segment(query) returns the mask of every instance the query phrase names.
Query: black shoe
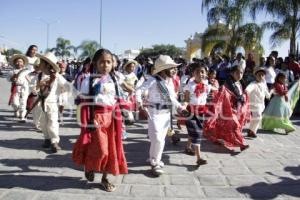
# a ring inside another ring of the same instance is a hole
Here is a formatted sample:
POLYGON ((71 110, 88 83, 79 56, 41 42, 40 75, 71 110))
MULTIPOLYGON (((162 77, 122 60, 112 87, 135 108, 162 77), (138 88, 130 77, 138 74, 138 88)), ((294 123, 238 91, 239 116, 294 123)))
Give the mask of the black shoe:
POLYGON ((61 151, 61 147, 57 144, 59 143, 55 143, 51 144, 51 149, 52 153, 57 153, 60 149, 61 151))
POLYGON ((178 133, 176 133, 171 136, 172 142, 174 145, 175 145, 180 142, 180 137, 178 133))
POLYGON ((85 170, 85 175, 86 179, 90 182, 93 182, 94 180, 95 175, 93 171, 86 172, 85 170))
POLYGON ((249 148, 251 146, 247 145, 244 145, 240 147, 240 150, 243 151, 249 148))
POLYGON ((199 158, 201 159, 197 160, 196 165, 197 163, 197 167, 201 167, 199 166, 203 165, 207 164, 207 161, 203 159, 199 158))
POLYGON ((45 148, 50 148, 51 146, 51 140, 49 139, 45 139, 43 144, 42 147, 45 148))
POLYGON ((257 136, 253 131, 249 130, 248 129, 247 136, 253 138, 257 138, 257 136))

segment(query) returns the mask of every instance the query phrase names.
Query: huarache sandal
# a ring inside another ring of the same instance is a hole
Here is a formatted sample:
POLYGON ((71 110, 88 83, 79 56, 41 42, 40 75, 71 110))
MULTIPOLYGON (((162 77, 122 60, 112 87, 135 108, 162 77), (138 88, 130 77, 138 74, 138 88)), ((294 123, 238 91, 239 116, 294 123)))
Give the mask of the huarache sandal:
POLYGON ((90 172, 85 172, 85 176, 88 181, 93 182, 94 180, 95 175, 93 171, 88 171, 90 172))
POLYGON ((102 179, 101 184, 105 191, 108 192, 112 192, 116 190, 116 189, 115 185, 111 184, 108 180, 109 179, 102 179))

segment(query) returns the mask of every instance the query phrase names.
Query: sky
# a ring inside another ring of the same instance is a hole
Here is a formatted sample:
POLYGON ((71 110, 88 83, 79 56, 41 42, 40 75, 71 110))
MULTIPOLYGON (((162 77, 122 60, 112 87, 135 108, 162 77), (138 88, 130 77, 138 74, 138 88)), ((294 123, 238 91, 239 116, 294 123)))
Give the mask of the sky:
MULTIPOLYGON (((102 46, 109 49, 115 53, 120 54, 129 49, 135 49, 148 48, 155 44, 173 44, 179 47, 185 47, 185 40, 196 32, 204 32, 207 27, 206 11, 201 12, 201 0, 103 0, 102 19, 102 46)), ((47 45, 47 25, 44 21, 51 22, 49 34, 49 48, 55 47, 56 38, 61 37, 70 40, 73 45, 77 46, 84 40, 95 40, 99 42, 100 34, 100 0, 8 0, 0 0, 1 4, 0 9, 0 47, 16 48, 25 52, 29 45, 34 44, 38 45, 39 50, 45 50, 47 45)), ((272 49, 269 41, 270 31, 266 31, 262 43, 265 49, 265 55, 267 55, 273 50, 278 50, 280 56, 286 56, 288 53, 289 45, 288 41, 283 43, 280 47, 272 49)), ((255 22, 260 23, 264 20, 272 19, 264 14, 260 14, 257 18, 255 22)), ((245 21, 252 21, 248 19, 245 21)))

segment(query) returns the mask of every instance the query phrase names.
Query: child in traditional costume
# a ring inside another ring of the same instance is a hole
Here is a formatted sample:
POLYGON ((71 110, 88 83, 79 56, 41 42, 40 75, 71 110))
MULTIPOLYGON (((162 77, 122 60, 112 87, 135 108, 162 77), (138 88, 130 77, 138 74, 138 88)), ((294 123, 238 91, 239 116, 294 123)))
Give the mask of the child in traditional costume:
POLYGON ((270 98, 270 94, 267 86, 265 81, 265 77, 266 73, 265 68, 261 67, 257 68, 255 68, 254 73, 256 80, 248 85, 246 89, 247 95, 248 93, 250 104, 251 116, 250 124, 248 132, 248 137, 256 138, 258 136, 256 134, 262 119, 262 114, 265 108, 265 98, 269 99, 270 98))
POLYGON ((193 75, 194 79, 186 85, 184 89, 185 95, 185 101, 188 105, 188 110, 191 114, 186 121, 186 125, 188 133, 189 139, 188 137, 188 142, 185 150, 187 154, 192 155, 196 154, 197 160, 196 162, 197 166, 204 165, 202 164, 207 164, 207 161, 200 157, 200 149, 203 125, 204 120, 207 113, 206 101, 210 92, 211 88, 207 81, 207 68, 205 64, 198 63, 194 63, 193 68, 193 75))
POLYGON ((128 106, 128 108, 127 109, 123 109, 123 113, 125 118, 125 122, 129 124, 133 124, 134 123, 134 119, 133 112, 135 109, 135 97, 134 93, 136 85, 138 81, 138 79, 135 73, 135 69, 138 63, 134 60, 128 60, 123 67, 124 80, 124 84, 125 84, 123 87, 125 97, 125 101, 128 106))
POLYGON ((40 78, 42 77, 38 75, 41 73, 39 66, 41 60, 37 59, 33 65, 34 71, 30 72, 26 77, 26 78, 28 81, 30 93, 28 97, 27 104, 27 112, 32 111, 33 121, 35 127, 37 131, 41 131, 40 122, 41 111, 40 113, 38 107, 38 106, 33 107, 35 102, 38 98, 38 95, 37 84, 39 80, 39 76, 40 78))
POLYGON ((38 55, 40 62, 39 66, 42 72, 39 75, 37 86, 39 90, 39 98, 40 102, 36 105, 41 113, 40 119, 40 123, 41 129, 44 135, 45 140, 42 148, 51 148, 51 152, 55 153, 62 148, 59 145, 60 139, 59 134, 58 111, 58 100, 59 96, 62 92, 71 89, 68 83, 59 73, 60 69, 57 64, 57 59, 53 53, 49 52, 44 55, 38 55))
POLYGON ((116 188, 113 184, 109 182, 107 178, 108 174, 118 175, 121 174, 127 174, 128 170, 122 143, 122 118, 118 102, 119 96, 119 85, 116 79, 112 73, 113 67, 113 60, 111 52, 104 49, 100 49, 95 54, 92 60, 92 73, 90 78, 90 82, 88 90, 93 102, 89 104, 89 111, 90 115, 88 119, 89 126, 85 129, 83 129, 78 139, 73 148, 73 161, 77 164, 84 166, 85 174, 86 178, 90 181, 94 181, 94 173, 97 172, 103 173, 101 183, 104 189, 108 192, 113 192, 116 188))
POLYGON ((181 111, 185 108, 177 101, 175 91, 170 86, 167 82, 167 78, 171 78, 171 74, 170 70, 178 66, 171 58, 170 56, 160 55, 156 61, 153 72, 153 76, 143 83, 141 87, 136 90, 136 96, 139 107, 143 107, 142 100, 142 96, 146 91, 148 94, 147 98, 148 106, 148 135, 150 139, 151 145, 150 144, 149 159, 153 174, 158 176, 165 172, 163 170, 164 164, 161 160, 163 151, 165 144, 165 139, 168 132, 171 128, 171 124, 172 104, 177 110, 181 111))
POLYGON ((231 150, 235 147, 239 147, 241 151, 246 150, 249 146, 245 142, 242 132, 244 125, 248 121, 250 117, 250 113, 248 96, 243 90, 242 86, 239 81, 242 79, 244 70, 241 66, 236 65, 231 68, 230 74, 223 87, 221 87, 219 92, 216 97, 213 101, 215 109, 214 114, 206 121, 204 131, 205 136, 212 141, 216 143, 220 143, 231 150))
POLYGON ((13 71, 8 74, 8 80, 12 82, 11 89, 11 93, 8 104, 12 106, 14 110, 15 116, 19 118, 24 122, 26 113, 26 109, 28 93, 27 88, 27 83, 25 78, 27 69, 27 68, 24 67, 28 64, 28 60, 26 56, 19 54, 17 54, 12 56, 10 60, 10 65, 14 67, 13 71))
POLYGON ((289 119, 292 114, 296 104, 299 98, 299 81, 293 84, 289 91, 286 84, 286 75, 280 72, 276 77, 274 87, 273 85, 274 95, 264 112, 262 122, 262 130, 270 130, 276 132, 283 133, 287 133, 295 131, 295 128, 289 119))

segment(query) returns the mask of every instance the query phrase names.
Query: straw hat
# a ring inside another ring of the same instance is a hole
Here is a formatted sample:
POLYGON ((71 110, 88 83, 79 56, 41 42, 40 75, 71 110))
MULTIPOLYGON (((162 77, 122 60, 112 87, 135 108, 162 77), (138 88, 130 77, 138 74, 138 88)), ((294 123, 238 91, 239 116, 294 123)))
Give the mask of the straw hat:
POLYGON ((153 74, 153 75, 158 73, 164 70, 176 67, 180 65, 180 64, 175 63, 171 57, 167 55, 160 55, 156 60, 154 65, 153 74))
POLYGON ((266 75, 266 69, 263 67, 256 67, 254 70, 254 75, 255 75, 259 72, 264 72, 266 75))
POLYGON ((20 59, 22 59, 24 62, 24 66, 28 65, 28 61, 29 62, 27 57, 24 55, 20 54, 17 54, 13 55, 10 59, 10 65, 13 66, 14 66, 14 64, 15 60, 20 59))
POLYGON ((41 55, 39 54, 36 56, 40 58, 40 60, 44 60, 47 63, 51 65, 53 69, 57 72, 60 72, 60 69, 58 65, 56 64, 58 60, 57 59, 55 55, 51 52, 47 52, 45 55, 41 55))
POLYGON ((138 64, 137 61, 130 59, 130 61, 129 59, 123 67, 125 69, 128 65, 133 64, 136 66, 138 64))

